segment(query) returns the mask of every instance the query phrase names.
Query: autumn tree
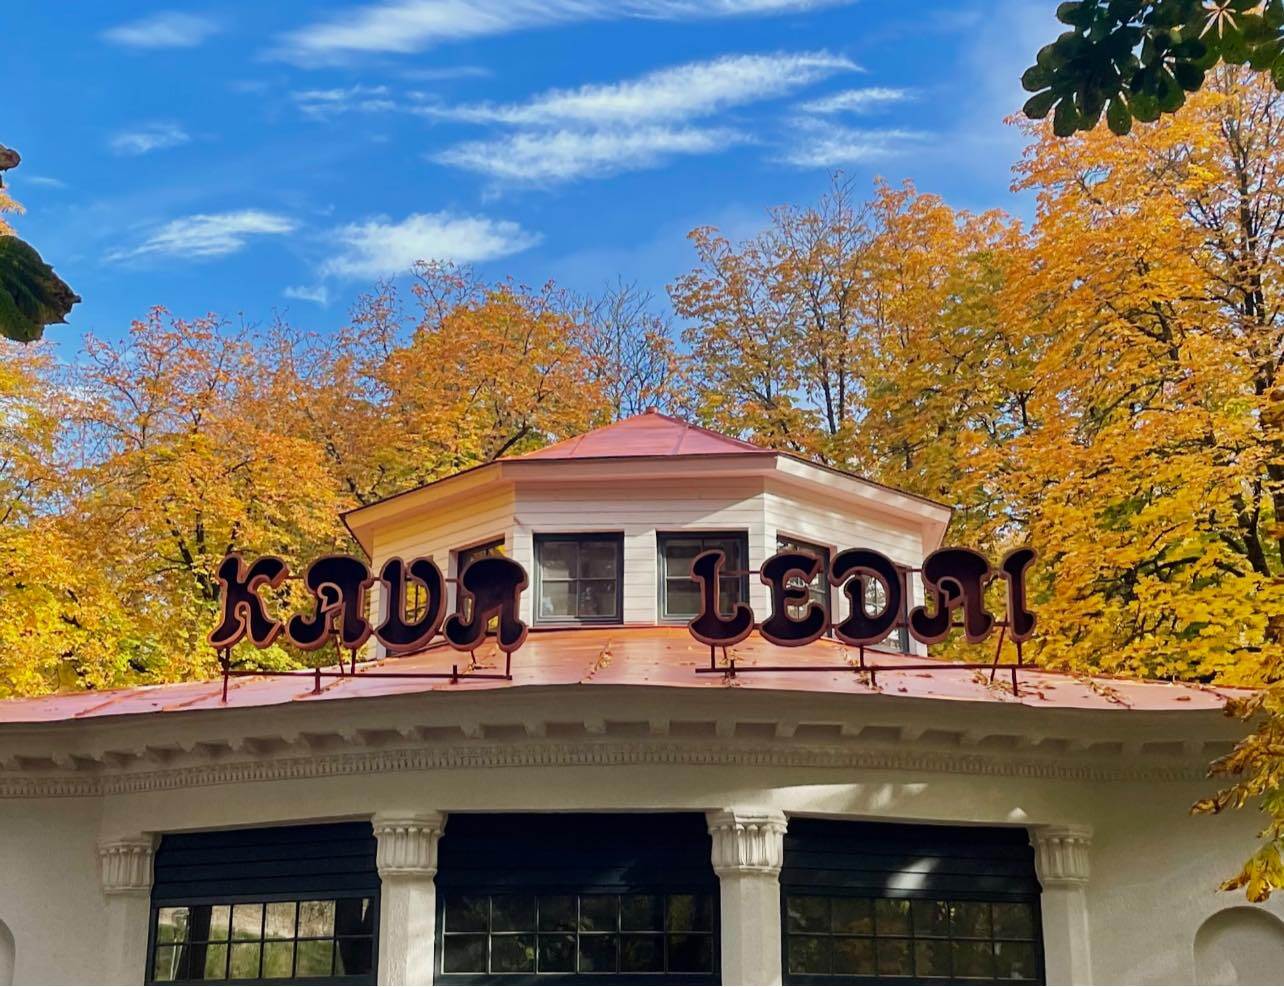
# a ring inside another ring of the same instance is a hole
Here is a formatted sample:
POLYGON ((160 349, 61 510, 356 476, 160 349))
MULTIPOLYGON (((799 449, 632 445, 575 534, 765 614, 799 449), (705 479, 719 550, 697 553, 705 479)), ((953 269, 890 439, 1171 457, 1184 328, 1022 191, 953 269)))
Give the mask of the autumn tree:
MULTIPOLYGON (((1043 426, 1023 452, 1029 469, 1012 494, 1027 506, 1031 539, 1045 551, 1044 659, 1075 667, 1270 687, 1246 712, 1278 715, 1284 614, 1281 548, 1284 531, 1284 393, 1280 376, 1284 345, 1284 243, 1284 156, 1279 152, 1284 99, 1266 79, 1224 68, 1177 114, 1125 139, 1094 132, 1066 142, 1040 131, 1019 171, 1019 185, 1039 196, 1034 248, 1038 261, 1011 301, 1042 327, 1047 343, 1033 409, 1043 426)), ((1221 767, 1239 771, 1239 784, 1207 807, 1219 807, 1259 796, 1274 818, 1267 846, 1242 877, 1254 898, 1280 882, 1281 811, 1279 725, 1273 718, 1221 767)))
POLYGON ((592 363, 592 379, 601 388, 613 421, 642 413, 652 408, 664 412, 676 411, 681 398, 682 384, 681 367, 668 318, 657 313, 655 300, 650 292, 620 278, 607 286, 599 296, 580 299, 581 318, 586 330, 584 348, 592 363))

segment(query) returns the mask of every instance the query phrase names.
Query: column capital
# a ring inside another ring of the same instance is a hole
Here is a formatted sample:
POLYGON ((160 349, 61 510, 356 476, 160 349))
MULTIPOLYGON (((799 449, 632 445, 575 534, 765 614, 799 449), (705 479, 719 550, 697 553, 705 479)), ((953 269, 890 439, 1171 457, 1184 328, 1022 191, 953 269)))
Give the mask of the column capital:
POLYGON ((431 811, 412 813, 380 813, 373 817, 372 824, 377 843, 376 864, 380 878, 401 877, 433 878, 437 870, 438 843, 443 831, 446 819, 445 813, 431 811))
POLYGON ((779 875, 783 860, 783 838, 787 825, 786 815, 777 810, 732 808, 707 813, 708 830, 712 838, 712 860, 714 871, 720 877, 748 874, 779 875))
POLYGON ((1081 825, 1045 825, 1031 828, 1031 841, 1035 849, 1036 872, 1044 888, 1060 887, 1065 888, 1082 887, 1087 884, 1090 873, 1090 851, 1093 832, 1090 827, 1081 825))
POLYGON ((100 866, 100 879, 103 892, 107 895, 134 894, 145 894, 150 892, 153 878, 152 867, 154 851, 154 841, 150 835, 138 834, 127 837, 100 840, 98 847, 100 866))

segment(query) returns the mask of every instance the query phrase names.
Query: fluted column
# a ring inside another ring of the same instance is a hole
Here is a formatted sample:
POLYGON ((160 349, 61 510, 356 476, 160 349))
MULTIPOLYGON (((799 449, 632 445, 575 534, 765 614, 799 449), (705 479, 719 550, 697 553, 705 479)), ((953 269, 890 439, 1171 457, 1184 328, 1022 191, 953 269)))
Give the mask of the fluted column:
POLYGON ((781 953, 780 872, 783 860, 783 838, 786 828, 786 817, 777 810, 746 809, 728 809, 707 814, 707 822, 712 841, 712 864, 720 882, 721 922, 721 974, 723 984, 774 985, 782 982, 781 953))
POLYGON ((148 959, 146 949, 148 941, 154 843, 151 836, 138 834, 122 838, 101 840, 99 844, 100 880, 106 903, 107 932, 103 946, 105 982, 113 984, 142 984, 147 974, 148 959))
POLYGON ((1049 984, 1092 984, 1088 912, 1085 889, 1089 879, 1089 853, 1091 846, 1092 830, 1086 826, 1050 825, 1032 828, 1031 836, 1035 852, 1036 871, 1042 887, 1041 906, 1043 926, 1046 979, 1049 984))
POLYGON ((373 828, 377 843, 377 867, 381 880, 378 980, 380 984, 431 984, 433 979, 436 909, 434 880, 437 869, 437 848, 445 823, 445 814, 436 811, 402 815, 382 814, 374 816, 373 828))

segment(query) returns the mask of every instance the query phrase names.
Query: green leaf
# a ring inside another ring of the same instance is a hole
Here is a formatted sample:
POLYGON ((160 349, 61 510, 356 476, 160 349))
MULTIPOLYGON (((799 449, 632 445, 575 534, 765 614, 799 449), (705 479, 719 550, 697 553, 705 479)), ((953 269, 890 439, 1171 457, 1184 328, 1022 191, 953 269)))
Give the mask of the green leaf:
POLYGON ((1025 102, 1023 112, 1027 118, 1037 120, 1045 118, 1058 98, 1055 91, 1049 89, 1037 94, 1025 102))
POLYGON ((81 300, 54 272, 33 248, 15 236, 0 236, 0 335, 17 341, 30 342, 41 338, 46 325, 65 322, 70 309, 81 300))
POLYGON ((1194 63, 1178 61, 1173 67, 1173 74, 1178 84, 1188 92, 1198 91, 1204 81, 1205 71, 1194 63))
POLYGON ((1056 106, 1053 118, 1053 131, 1056 136, 1065 137, 1072 135, 1079 128, 1080 118, 1071 98, 1063 98, 1056 106))
POLYGON ((1132 129, 1132 115, 1122 98, 1116 98, 1111 100, 1106 112, 1107 123, 1110 130, 1118 136, 1126 136, 1132 129))
POLYGON ((1022 87, 1029 92, 1038 92, 1050 86, 1054 79, 1054 74, 1049 70, 1037 64, 1028 68, 1023 74, 1021 78, 1022 87))
POLYGON ((1058 5, 1056 12, 1057 19, 1063 23, 1082 29, 1087 28, 1092 21, 1095 12, 1092 5, 1081 0, 1069 0, 1058 5))

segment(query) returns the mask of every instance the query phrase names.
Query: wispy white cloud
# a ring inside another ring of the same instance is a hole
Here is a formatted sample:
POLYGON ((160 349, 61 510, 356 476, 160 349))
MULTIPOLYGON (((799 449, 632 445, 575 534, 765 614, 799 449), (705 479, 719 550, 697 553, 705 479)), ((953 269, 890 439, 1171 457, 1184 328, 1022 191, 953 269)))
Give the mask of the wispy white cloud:
POLYGON ((221 30, 221 25, 212 18, 176 11, 165 11, 107 29, 101 36, 110 43, 140 49, 195 48, 221 30))
POLYGON ((297 228, 297 224, 287 216, 260 210, 248 209, 214 214, 198 214, 179 218, 162 225, 136 246, 115 251, 108 255, 108 260, 121 260, 152 255, 159 255, 190 259, 204 259, 224 256, 241 250, 250 237, 289 234, 297 228))
POLYGON ((804 168, 833 168, 890 159, 922 148, 933 136, 925 132, 905 129, 854 129, 813 121, 802 124, 789 140, 788 148, 778 158, 785 163, 804 168))
POLYGON ((488 78, 494 73, 487 67, 479 65, 460 65, 455 66, 421 67, 405 69, 400 74, 403 78, 413 81, 431 82, 465 78, 488 78))
POLYGON ((513 125, 563 124, 602 125, 686 120, 785 94, 839 72, 856 70, 856 65, 845 57, 822 51, 757 55, 732 55, 655 70, 631 80, 549 91, 521 104, 483 104, 425 108, 424 113, 477 122, 495 122, 513 125))
POLYGON ((805 112, 824 115, 841 113, 864 114, 876 112, 888 106, 913 100, 917 97, 913 90, 904 88, 882 87, 866 87, 838 92, 803 104, 799 109, 805 112))
POLYGON ((31 175, 27 176, 23 176, 21 180, 23 184, 54 189, 64 189, 68 187, 67 183, 61 180, 50 176, 31 175))
POLYGON ((734 126, 699 122, 735 108, 785 95, 837 73, 856 70, 856 65, 844 56, 821 51, 751 55, 732 55, 660 69, 628 80, 547 91, 521 103, 418 107, 415 111, 424 115, 515 128, 513 132, 460 143, 434 154, 432 160, 510 183, 549 184, 655 167, 675 156, 715 153, 750 140, 734 126))
POLYGON ((464 264, 481 262, 514 254, 536 245, 542 237, 511 221, 439 212, 412 214, 397 222, 381 218, 339 227, 330 234, 339 252, 322 266, 322 275, 361 279, 372 279, 398 275, 410 269, 418 260, 446 260, 464 264))
POLYGON ((647 126, 638 128, 586 131, 561 130, 519 133, 497 139, 461 143, 434 156, 433 160, 513 183, 549 184, 587 177, 602 177, 624 171, 653 167, 674 156, 713 153, 746 141, 745 137, 730 129, 716 128, 647 126))
POLYGON ((304 90, 291 93, 292 98, 304 115, 317 119, 327 119, 338 114, 348 112, 381 112, 395 109, 396 105, 387 86, 369 86, 358 84, 348 87, 304 90))
POLYGON ((276 55, 305 65, 368 53, 412 53, 440 44, 573 22, 622 19, 661 19, 670 20, 771 15, 849 3, 854 0, 387 0, 313 23, 280 37, 276 55))
POLYGON ((121 155, 140 155, 185 144, 191 140, 190 136, 178 125, 170 123, 156 123, 142 126, 136 129, 117 133, 109 140, 109 146, 114 153, 121 155))
POLYGON ((329 290, 323 283, 313 286, 287 286, 282 293, 286 298, 314 303, 324 307, 329 303, 329 290))

